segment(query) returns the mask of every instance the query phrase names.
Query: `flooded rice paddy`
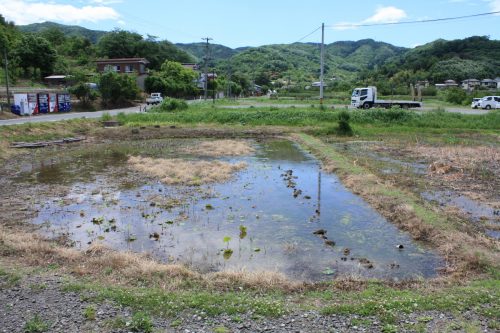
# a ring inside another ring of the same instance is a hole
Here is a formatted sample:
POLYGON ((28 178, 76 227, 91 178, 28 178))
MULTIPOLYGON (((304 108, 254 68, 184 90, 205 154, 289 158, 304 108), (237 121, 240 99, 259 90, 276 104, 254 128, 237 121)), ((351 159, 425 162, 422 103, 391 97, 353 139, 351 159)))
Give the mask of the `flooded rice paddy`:
POLYGON ((347 274, 393 279, 399 279, 434 276, 441 263, 438 256, 387 221, 359 197, 348 191, 335 175, 323 173, 318 161, 288 140, 248 141, 256 151, 247 156, 229 157, 204 157, 187 153, 184 147, 198 144, 197 140, 170 139, 97 146, 94 150, 69 153, 53 158, 26 164, 19 176, 19 181, 46 184, 65 184, 68 190, 64 195, 45 198, 33 223, 40 225, 43 233, 52 237, 65 236, 75 247, 83 249, 95 243, 101 243, 115 249, 150 253, 161 261, 185 264, 201 272, 243 269, 249 271, 271 270, 281 272, 294 279, 317 281, 347 274), (207 184, 198 186, 168 185, 153 178, 146 177, 127 167, 128 155, 151 156, 165 158, 181 158, 194 161, 215 159, 231 163, 246 163, 246 168, 235 173, 228 182, 207 184))

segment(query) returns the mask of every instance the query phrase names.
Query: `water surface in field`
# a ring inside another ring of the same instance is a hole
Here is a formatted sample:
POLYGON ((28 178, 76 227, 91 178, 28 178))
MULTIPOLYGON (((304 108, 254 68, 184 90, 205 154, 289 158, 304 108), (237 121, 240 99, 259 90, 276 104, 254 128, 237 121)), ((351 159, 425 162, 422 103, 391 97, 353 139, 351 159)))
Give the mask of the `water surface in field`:
MULTIPOLYGON (((259 142, 251 141, 257 152, 251 156, 225 159, 230 162, 246 161, 249 166, 227 183, 197 187, 170 186, 152 180, 139 182, 125 172, 126 158, 112 149, 102 150, 98 153, 51 162, 49 168, 36 165, 27 171, 39 182, 64 182, 70 185, 70 193, 61 198, 47 198, 34 222, 41 225, 45 233, 56 236, 64 234, 73 241, 76 247, 85 248, 97 241, 117 249, 127 249, 138 252, 149 252, 163 261, 185 263, 200 271, 217 271, 227 269, 270 270, 282 272, 293 278, 317 281, 327 279, 340 274, 355 274, 364 276, 399 279, 435 275, 441 261, 432 251, 411 240, 410 236, 396 228, 360 198, 347 190, 334 175, 322 173, 317 160, 286 139, 259 142), (323 236, 313 233, 323 230, 323 236)), ((148 146, 149 154, 156 149, 160 157, 179 156, 165 143, 153 140, 148 146)), ((189 141, 177 140, 174 145, 193 144, 189 141)))

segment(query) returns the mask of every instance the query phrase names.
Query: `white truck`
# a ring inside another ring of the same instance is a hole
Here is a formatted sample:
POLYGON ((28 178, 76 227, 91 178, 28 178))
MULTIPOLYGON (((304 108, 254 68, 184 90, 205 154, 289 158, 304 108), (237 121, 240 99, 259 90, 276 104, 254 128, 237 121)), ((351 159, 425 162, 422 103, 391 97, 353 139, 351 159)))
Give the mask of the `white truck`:
POLYGON ((151 105, 161 104, 163 102, 163 98, 161 95, 161 93, 151 93, 149 97, 147 98, 146 99, 146 104, 148 105, 152 104, 151 105))
POLYGON ((422 103, 415 101, 407 101, 385 100, 377 100, 377 88, 373 86, 368 86, 370 87, 355 88, 352 94, 351 101, 351 107, 355 108, 359 108, 368 109, 373 107, 384 108, 390 108, 393 106, 398 106, 405 109, 412 108, 422 107, 422 103))

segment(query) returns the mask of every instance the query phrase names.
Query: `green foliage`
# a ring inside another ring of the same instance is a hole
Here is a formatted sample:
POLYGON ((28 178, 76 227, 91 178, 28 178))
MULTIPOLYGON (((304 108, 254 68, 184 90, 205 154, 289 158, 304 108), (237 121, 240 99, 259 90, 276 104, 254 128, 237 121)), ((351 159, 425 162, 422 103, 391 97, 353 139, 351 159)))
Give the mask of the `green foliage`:
POLYGON ((150 62, 149 67, 152 69, 159 69, 162 64, 167 60, 181 62, 191 62, 194 60, 187 53, 179 49, 174 45, 168 41, 156 41, 156 37, 150 35, 146 40, 140 34, 132 32, 117 29, 101 37, 97 45, 98 55, 102 57, 115 58, 144 57, 150 62))
POLYGON ((70 93, 77 97, 78 100, 85 106, 90 106, 91 102, 95 101, 98 96, 98 92, 91 88, 87 81, 87 76, 82 72, 75 72, 72 76, 73 85, 68 89, 70 93))
POLYGON ((500 61, 498 57, 500 50, 500 41, 490 39, 481 35, 468 38, 449 41, 443 40, 438 40, 409 50, 400 56, 392 58, 378 70, 368 73, 368 77, 375 78, 379 82, 398 75, 404 72, 410 73, 406 84, 414 81, 427 79, 437 83, 450 79, 461 81, 465 79, 476 78, 480 79, 490 77, 500 72, 500 61))
POLYGON ((179 110, 184 110, 188 109, 188 105, 186 101, 173 98, 165 98, 162 103, 158 106, 152 109, 155 112, 169 112, 179 110))
POLYGON ((23 35, 16 45, 14 50, 14 54, 17 59, 19 66, 24 69, 25 74, 28 74, 29 69, 32 68, 34 73, 39 69, 40 75, 37 77, 40 79, 47 75, 52 74, 53 69, 57 58, 57 54, 55 50, 46 39, 33 35, 23 35))
POLYGON ((27 333, 39 333, 48 331, 49 327, 48 323, 47 323, 41 318, 37 315, 35 315, 35 316, 26 322, 24 326, 24 332, 27 333))
POLYGON ((88 29, 78 26, 74 26, 64 25, 52 22, 46 22, 42 23, 36 23, 27 25, 19 26, 19 28, 22 32, 29 33, 42 33, 47 30, 57 29, 61 31, 66 37, 75 37, 88 39, 91 43, 95 43, 107 32, 103 31, 93 30, 88 29))
POLYGON ((145 90, 150 93, 155 92, 160 92, 165 95, 178 98, 194 96, 198 92, 194 82, 198 75, 192 70, 188 68, 184 68, 180 63, 166 60, 162 65, 161 69, 145 79, 145 90))
MULTIPOLYGON (((277 110, 269 110, 269 108, 230 109, 213 109, 208 106, 194 105, 184 112, 135 114, 119 115, 118 120, 123 124, 132 124, 136 125, 161 122, 194 124, 199 123, 228 124, 240 124, 256 126, 265 125, 300 126, 309 126, 330 124, 338 122, 338 110, 322 110, 307 108, 281 108, 277 110)), ((435 129, 443 128, 462 129, 485 129, 500 130, 500 113, 495 111, 480 115, 469 115, 446 112, 433 112, 417 113, 413 111, 401 109, 370 109, 368 110, 355 110, 350 112, 350 124, 366 125, 388 129, 393 126, 420 129, 424 128, 435 129)))
POLYGON ((86 307, 83 312, 83 316, 88 320, 95 320, 96 318, 96 311, 95 306, 91 305, 90 305, 86 307))
POLYGON ((129 327, 131 331, 136 332, 140 332, 149 333, 153 332, 153 323, 149 315, 144 312, 136 312, 133 316, 129 327))
POLYGON ((139 93, 136 83, 133 76, 125 75, 121 75, 114 72, 107 72, 99 76, 99 89, 101 94, 103 107, 112 107, 128 105, 132 102, 131 101, 137 98, 139 93))
MULTIPOLYGON (((295 43, 293 44, 286 44, 268 45, 259 47, 234 50, 238 52, 229 60, 219 60, 217 67, 223 69, 232 68, 233 74, 245 75, 252 78, 254 82, 260 85, 266 85, 272 88, 289 84, 300 89, 318 80, 319 74, 320 51, 318 45, 309 43, 295 43)), ((384 63, 389 58, 400 54, 406 49, 395 47, 386 43, 377 42, 369 39, 355 42, 336 42, 325 47, 325 74, 326 78, 336 77, 344 82, 354 80, 357 74, 364 70, 369 70, 384 63)))
MULTIPOLYGON (((205 56, 206 50, 206 43, 200 42, 196 43, 185 43, 187 44, 179 43, 174 44, 182 50, 190 54, 195 57, 195 62, 201 62, 205 56)), ((209 47, 211 56, 216 62, 220 60, 230 59, 230 58, 241 51, 238 49, 232 49, 228 47, 222 45, 214 44, 210 44, 209 47)))
POLYGON ((447 89, 445 98, 447 102, 455 104, 462 104, 467 101, 468 101, 468 97, 466 92, 464 89, 458 88, 451 88, 447 89))
POLYGON ((350 116, 349 112, 344 110, 339 113, 338 118, 339 118, 338 123, 338 134, 344 136, 351 136, 353 135, 353 131, 350 125, 349 124, 350 116))

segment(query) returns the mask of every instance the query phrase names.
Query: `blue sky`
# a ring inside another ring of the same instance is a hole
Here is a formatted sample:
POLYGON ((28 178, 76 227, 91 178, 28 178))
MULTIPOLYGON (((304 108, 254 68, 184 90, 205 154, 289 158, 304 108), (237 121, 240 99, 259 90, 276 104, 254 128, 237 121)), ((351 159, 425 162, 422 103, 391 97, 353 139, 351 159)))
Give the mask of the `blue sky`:
MULTIPOLYGON (((351 24, 396 22, 432 19, 500 11, 500 0, 456 0, 370 1, 360 0, 356 1, 312 0, 305 1, 265 0, 240 1, 234 0, 203 1, 195 0, 188 1, 112 0, 53 0, 49 1, 33 0, 0 0, 0 13, 17 24, 25 24, 47 21, 79 25, 92 29, 109 30, 116 28, 152 35, 175 42, 200 42, 202 37, 210 36, 214 43, 235 47, 296 42, 325 22, 325 42, 329 43, 341 40, 356 40, 370 38, 399 46, 412 47, 432 41, 439 38, 450 39, 464 38, 474 35, 488 35, 492 39, 500 39, 500 15, 496 15, 436 23, 354 28, 351 24)), ((319 42, 321 35, 319 31, 302 40, 306 42, 319 42)))

